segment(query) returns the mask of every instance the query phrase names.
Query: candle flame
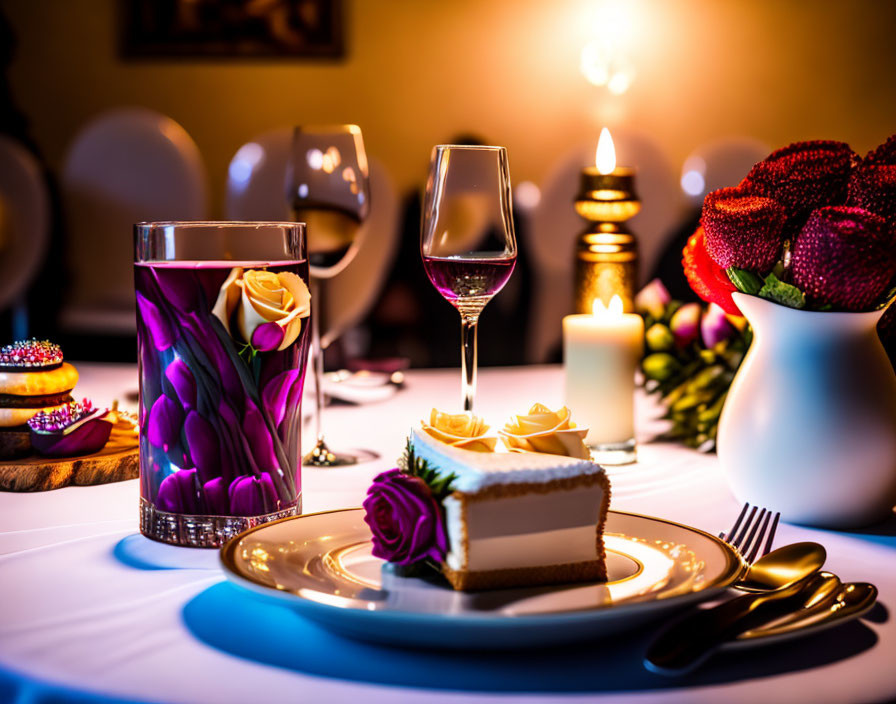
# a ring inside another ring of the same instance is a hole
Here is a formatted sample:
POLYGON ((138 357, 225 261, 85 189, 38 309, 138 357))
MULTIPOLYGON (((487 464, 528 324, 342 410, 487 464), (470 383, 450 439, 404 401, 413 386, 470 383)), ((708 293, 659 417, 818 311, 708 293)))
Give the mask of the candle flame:
POLYGON ((599 173, 606 175, 612 173, 616 166, 616 157, 614 144, 608 128, 604 127, 601 132, 596 152, 596 165, 599 173))
POLYGON ((605 319, 620 318, 623 313, 623 304, 622 300, 618 294, 614 294, 611 299, 608 306, 599 298, 595 298, 593 302, 592 309, 593 315, 598 318, 605 319))

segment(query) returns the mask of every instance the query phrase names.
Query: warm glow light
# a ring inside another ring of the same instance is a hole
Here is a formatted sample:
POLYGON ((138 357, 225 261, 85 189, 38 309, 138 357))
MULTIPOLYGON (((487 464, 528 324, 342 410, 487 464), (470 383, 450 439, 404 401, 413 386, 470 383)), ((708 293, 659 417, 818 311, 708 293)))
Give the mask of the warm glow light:
POLYGON ((541 195, 539 187, 534 183, 530 181, 524 181, 514 185, 513 193, 514 205, 518 205, 525 210, 531 210, 535 208, 540 201, 541 195))
POLYGON ((595 5, 595 10, 590 22, 594 39, 590 41, 583 47, 580 58, 580 70, 586 79, 595 86, 606 86, 609 92, 615 95, 621 95, 627 91, 635 78, 636 72, 630 57, 633 41, 636 36, 636 12, 631 0, 603 0, 595 5))
POLYGON ((596 165, 599 173, 606 175, 612 173, 616 166, 616 159, 615 148, 609 131, 605 126, 601 132, 596 152, 596 165))
POLYGON ((623 313, 623 302, 618 294, 614 294, 607 307, 599 297, 595 299, 592 306, 592 312, 595 317, 602 319, 619 319, 623 313))
POLYGON ((320 170, 323 164, 323 152, 316 148, 308 150, 306 154, 306 160, 310 168, 314 170, 320 170))

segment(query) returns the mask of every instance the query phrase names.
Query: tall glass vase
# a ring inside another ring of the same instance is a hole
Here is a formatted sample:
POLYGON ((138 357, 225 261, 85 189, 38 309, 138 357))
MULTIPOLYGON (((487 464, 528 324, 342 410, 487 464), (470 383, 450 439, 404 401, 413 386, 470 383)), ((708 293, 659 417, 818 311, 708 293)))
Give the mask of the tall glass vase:
POLYGON ((876 324, 884 312, 812 312, 788 308, 754 296, 734 292, 735 301, 754 329, 754 340, 732 384, 719 423, 717 449, 720 462, 736 498, 781 512, 782 519, 791 522, 835 528, 860 526, 887 518, 896 502, 896 375, 877 335, 876 324))
POLYGON ((195 547, 218 547, 235 534, 254 525, 301 512, 300 418, 302 393, 309 339, 311 305, 303 223, 162 222, 138 224, 135 228, 135 276, 140 387, 140 525, 142 534, 163 542, 195 547))

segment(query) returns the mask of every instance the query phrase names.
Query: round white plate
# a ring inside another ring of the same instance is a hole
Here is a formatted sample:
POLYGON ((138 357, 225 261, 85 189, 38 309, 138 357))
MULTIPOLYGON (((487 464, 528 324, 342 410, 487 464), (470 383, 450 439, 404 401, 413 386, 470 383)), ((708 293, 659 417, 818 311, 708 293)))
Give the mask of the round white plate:
POLYGON ((611 511, 604 531, 609 582, 463 593, 452 590, 447 582, 397 576, 389 565, 371 555, 370 533, 360 508, 300 516, 262 525, 239 535, 221 549, 221 561, 229 580, 254 592, 284 602, 306 617, 340 634, 380 643, 447 648, 505 648, 549 645, 594 639, 634 627, 690 603, 709 598, 734 582, 743 565, 734 551, 722 541, 707 533, 657 518, 611 511))

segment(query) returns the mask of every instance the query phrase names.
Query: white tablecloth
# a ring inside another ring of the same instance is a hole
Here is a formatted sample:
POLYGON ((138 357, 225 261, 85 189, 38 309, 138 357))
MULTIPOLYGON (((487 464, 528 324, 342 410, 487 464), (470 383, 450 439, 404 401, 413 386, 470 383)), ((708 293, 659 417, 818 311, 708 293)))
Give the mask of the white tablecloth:
MULTIPOLYGON (((33 494, 0 493, 0 702, 91 701, 231 702, 287 701, 388 703, 617 701, 684 702, 876 702, 896 699, 896 623, 885 612, 896 600, 896 520, 865 533, 831 532, 781 524, 776 544, 815 539, 828 549, 827 567, 845 579, 871 581, 880 588, 880 602, 869 618, 805 639, 719 655, 693 676, 669 680, 646 672, 639 663, 650 631, 564 650, 512 653, 439 653, 380 648, 335 637, 286 609, 250 598, 222 579, 216 552, 177 548, 148 541, 137 532, 137 480, 33 494)), ((459 397, 459 370, 409 372, 405 389, 383 403, 328 408, 324 426, 332 447, 376 449, 382 459, 355 467, 302 471, 305 512, 360 505, 371 477, 394 464, 409 428, 435 406, 454 407, 459 397)), ((613 508, 659 516, 714 532, 729 526, 740 508, 728 491, 715 458, 667 444, 641 444, 638 464, 612 469, 613 508)), ((559 367, 481 370, 476 411, 498 423, 535 400, 558 406, 562 387, 559 367)), ((82 364, 78 392, 104 405, 137 389, 134 367, 82 364)), ((643 440, 651 433, 650 406, 641 398, 638 428, 643 440)))

